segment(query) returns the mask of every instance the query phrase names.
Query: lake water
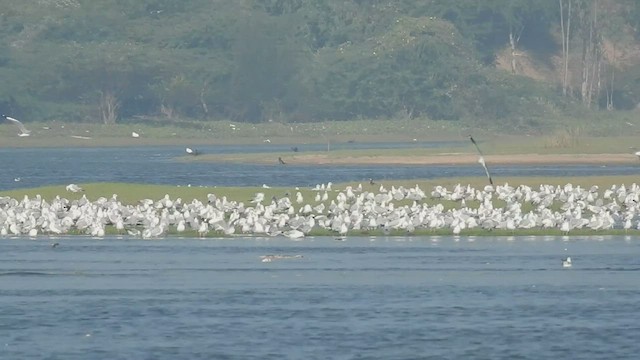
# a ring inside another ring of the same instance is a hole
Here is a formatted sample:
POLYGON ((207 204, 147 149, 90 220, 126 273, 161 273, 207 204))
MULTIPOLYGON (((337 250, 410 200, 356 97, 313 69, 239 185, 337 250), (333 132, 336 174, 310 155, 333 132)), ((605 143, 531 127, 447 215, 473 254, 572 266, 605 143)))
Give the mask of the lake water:
POLYGON ((82 237, 0 239, 0 359, 396 359, 636 359, 640 350, 640 323, 637 310, 640 293, 640 243, 636 237, 573 237, 569 238, 553 237, 393 237, 349 237, 344 243, 329 237, 307 238, 298 242, 282 238, 185 239, 173 238, 151 241, 121 238, 94 239, 82 237), (304 255, 298 258, 262 263, 259 256, 267 254, 304 255), (568 269, 561 268, 561 257, 571 255, 574 265, 568 269), (52 241, 61 244, 52 249, 52 241))
MULTIPOLYGON (((484 176, 484 170, 477 164, 464 166, 368 165, 357 166, 341 165, 279 165, 275 154, 273 164, 200 163, 178 162, 176 158, 184 155, 184 147, 172 146, 155 147, 93 148, 0 148, 0 190, 35 187, 47 185, 66 185, 70 183, 109 182, 127 182, 170 185, 215 186, 260 186, 265 183, 271 186, 314 186, 319 183, 356 181, 365 183, 370 177, 379 181, 386 179, 425 179, 445 177, 484 176)), ((563 165, 489 166, 495 181, 499 182, 502 176, 571 176, 640 174, 640 166, 636 162, 625 165, 600 166, 586 165, 563 165)), ((275 152, 290 151, 288 145, 263 144, 236 146, 206 146, 198 149, 208 154, 222 154, 256 152, 275 152)), ((452 145, 446 142, 425 143, 376 143, 332 144, 332 148, 386 148, 435 147, 452 145)), ((321 150, 323 145, 298 145, 301 152, 321 150)))

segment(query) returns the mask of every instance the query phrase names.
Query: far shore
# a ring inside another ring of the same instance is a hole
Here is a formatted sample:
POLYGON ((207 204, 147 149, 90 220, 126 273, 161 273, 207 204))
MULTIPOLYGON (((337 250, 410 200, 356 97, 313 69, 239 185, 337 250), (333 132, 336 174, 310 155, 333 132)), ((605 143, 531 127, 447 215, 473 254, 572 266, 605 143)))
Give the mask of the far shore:
POLYGON ((214 145, 261 145, 266 152, 270 145, 285 145, 287 151, 233 154, 204 153, 196 157, 186 155, 178 158, 182 161, 209 162, 232 162, 280 165, 279 157, 284 162, 281 166, 313 165, 469 165, 478 163, 478 154, 467 138, 471 132, 482 149, 487 166, 497 165, 576 164, 600 166, 619 164, 640 164, 640 160, 634 154, 637 150, 637 135, 630 129, 616 136, 585 136, 568 137, 562 131, 553 134, 533 136, 526 134, 513 135, 490 133, 485 130, 454 127, 449 123, 429 121, 417 122, 359 120, 348 122, 297 123, 286 124, 276 123, 245 124, 224 121, 180 123, 159 126, 143 123, 120 124, 108 126, 90 123, 64 123, 60 122, 28 123, 32 136, 17 137, 12 126, 4 124, 0 127, 0 148, 63 147, 108 147, 177 146, 196 148, 214 145), (412 144, 406 148, 388 149, 340 149, 336 144, 390 142, 412 144), (305 144, 326 144, 327 151, 307 151, 305 144), (442 147, 421 146, 428 142, 442 142, 442 147))

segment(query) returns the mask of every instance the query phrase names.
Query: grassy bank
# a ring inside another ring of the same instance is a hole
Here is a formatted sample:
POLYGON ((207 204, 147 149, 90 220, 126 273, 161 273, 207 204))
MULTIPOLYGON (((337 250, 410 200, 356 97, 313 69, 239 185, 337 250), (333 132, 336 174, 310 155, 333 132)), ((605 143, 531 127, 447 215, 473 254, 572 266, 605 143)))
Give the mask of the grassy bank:
MULTIPOLYGON (((451 165, 474 164, 478 162, 478 155, 473 147, 461 145, 456 148, 421 148, 417 147, 400 149, 341 150, 327 152, 311 151, 297 152, 289 151, 231 154, 203 154, 195 157, 186 155, 177 158, 177 160, 187 162, 226 162, 262 164, 279 164, 280 159, 287 165, 304 165, 323 164, 340 165, 393 164, 406 165, 451 165)), ((520 148, 521 153, 496 153, 485 151, 484 159, 489 166, 493 164, 512 164, 516 165, 535 164, 591 164, 598 165, 627 164, 640 164, 636 155, 616 149, 616 152, 602 153, 591 153, 551 152, 545 150, 533 152, 525 152, 520 148)))
MULTIPOLYGON (((118 200, 125 204, 134 204, 143 199, 159 200, 168 194, 171 199, 181 198, 185 202, 193 199, 207 201, 207 194, 212 193, 219 197, 226 196, 228 200, 249 202, 256 192, 263 192, 266 200, 274 196, 278 198, 288 196, 293 199, 299 190, 302 194, 306 203, 313 203, 313 199, 319 191, 306 187, 274 187, 270 188, 254 187, 197 187, 117 183, 90 183, 81 185, 85 192, 72 193, 65 190, 65 185, 50 186, 4 191, 0 191, 0 196, 8 196, 21 200, 24 196, 33 197, 38 195, 47 200, 60 196, 71 200, 86 196, 89 200, 93 201, 101 197, 111 198, 112 194, 117 194, 118 200)), ((334 184, 329 194, 329 203, 337 194, 348 186, 357 187, 360 183, 364 191, 377 193, 381 185, 388 189, 394 186, 414 187, 417 185, 428 194, 432 191, 435 186, 444 186, 450 189, 458 184, 467 185, 477 188, 481 188, 488 184, 485 177, 466 177, 453 179, 448 178, 421 180, 391 180, 375 179, 375 184, 371 185, 367 182, 355 182, 334 184)), ((633 175, 621 176, 563 177, 508 177, 497 179, 496 184, 503 185, 507 183, 512 186, 525 185, 537 188, 540 184, 563 185, 568 183, 585 188, 597 185, 602 189, 621 184, 629 185, 640 182, 640 178, 633 175)), ((435 201, 427 199, 425 203, 430 203, 435 201)))
MULTIPOLYGON (((0 122, 0 147, 117 146, 158 145, 256 144, 329 144, 354 142, 408 142, 466 140, 470 133, 482 144, 483 149, 489 154, 554 153, 619 153, 630 152, 631 148, 640 147, 636 139, 640 133, 640 127, 629 113, 608 112, 592 118, 548 120, 555 126, 547 127, 542 132, 532 129, 520 130, 504 127, 491 128, 485 123, 470 121, 436 121, 428 119, 395 119, 373 120, 329 121, 310 123, 284 123, 270 122, 253 124, 224 121, 214 121, 162 120, 130 122, 112 125, 93 123, 72 123, 60 121, 42 122, 24 122, 32 132, 30 137, 18 137, 16 127, 6 122, 0 122), (131 136, 133 131, 140 134, 139 139, 131 136)), ((460 149, 435 149, 435 151, 459 151, 460 149)))
MULTIPOLYGON (((287 196, 291 198, 296 212, 305 204, 315 206, 322 203, 328 206, 337 196, 339 192, 349 186, 358 187, 358 183, 333 184, 332 191, 327 192, 328 200, 315 201, 314 197, 325 192, 309 188, 283 187, 268 188, 258 187, 194 187, 114 183, 79 184, 84 188, 84 192, 72 193, 66 191, 64 185, 41 187, 0 192, 0 196, 7 196, 20 200, 25 196, 33 198, 39 195, 49 201, 58 196, 73 200, 85 196, 93 202, 101 197, 111 198, 115 193, 122 204, 136 204, 143 199, 160 200, 167 195, 174 200, 180 197, 184 204, 196 199, 206 203, 208 194, 213 193, 219 198, 225 197, 231 201, 244 202, 247 207, 253 206, 250 201, 257 192, 264 193, 264 204, 270 203, 271 197, 281 198, 287 196), (299 190, 305 200, 300 204, 295 203, 296 194, 299 190)), ((376 184, 362 183, 363 190, 378 193, 381 185, 387 188, 402 186, 406 188, 418 186, 428 195, 421 203, 429 207, 441 204, 445 211, 467 207, 472 209, 481 206, 478 200, 468 200, 464 205, 459 201, 434 199, 429 196, 435 186, 444 186, 451 190, 458 184, 468 185, 481 190, 486 184, 486 180, 483 176, 457 179, 448 178, 416 181, 398 180, 376 180, 376 184)), ((526 185, 536 189, 542 184, 557 185, 561 186, 570 183, 587 189, 594 185, 598 185, 601 192, 613 185, 624 185, 628 187, 639 179, 635 176, 599 176, 597 177, 578 177, 548 178, 536 177, 520 178, 516 177, 500 179, 499 184, 510 184, 511 186, 526 185)), ((531 229, 501 230, 497 229, 487 230, 481 228, 463 229, 460 235, 495 236, 506 236, 525 235, 538 236, 545 235, 558 236, 567 234, 557 228, 545 229, 539 227, 531 229)), ((439 235, 451 235, 451 228, 433 229, 423 229, 419 228, 410 234, 403 230, 384 231, 380 229, 350 231, 348 235, 395 236, 418 235, 430 236, 439 235)), ((596 231, 585 228, 572 230, 569 235, 638 235, 640 231, 634 229, 624 230, 619 228, 596 231)), ((334 236, 336 232, 315 228, 307 236, 334 236)), ((167 234, 188 237, 199 236, 194 230, 178 233, 172 227, 167 234)), ((394 201, 395 207, 411 206, 414 201, 406 200, 394 201)), ((522 212, 536 211, 534 205, 523 201, 522 212)), ((496 198, 491 202, 495 208, 504 208, 508 204, 496 198)), ((552 211, 565 212, 561 208, 562 202, 556 202, 548 208, 552 211)), ((115 228, 109 226, 105 229, 108 234, 118 234, 115 228)), ((212 231, 206 236, 211 237, 223 236, 221 232, 212 231)))
POLYGON ((425 121, 356 120, 352 121, 311 123, 264 123, 254 124, 223 121, 200 122, 196 121, 170 122, 146 122, 110 125, 83 123, 50 122, 46 123, 25 123, 32 132, 30 137, 18 137, 15 127, 10 124, 0 123, 0 147, 105 146, 166 145, 251 144, 261 144, 265 143, 279 144, 332 143, 353 141, 368 142, 411 141, 415 138, 424 141, 455 139, 459 138, 461 130, 449 122, 425 121), (134 131, 141 135, 134 139, 130 134, 134 131))

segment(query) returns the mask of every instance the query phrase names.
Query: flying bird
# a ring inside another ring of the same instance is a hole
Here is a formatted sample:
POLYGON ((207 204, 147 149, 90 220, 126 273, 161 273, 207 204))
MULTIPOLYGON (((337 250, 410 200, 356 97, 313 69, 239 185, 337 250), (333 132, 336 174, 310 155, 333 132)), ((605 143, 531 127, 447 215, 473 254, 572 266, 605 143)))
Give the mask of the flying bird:
POLYGON ((26 128, 20 121, 12 117, 2 114, 2 117, 16 125, 20 131, 19 135, 17 136, 23 137, 30 136, 31 131, 26 128))
POLYGON ((493 185, 492 177, 491 176, 486 165, 483 154, 478 145, 471 135, 469 135, 469 138, 476 148, 479 154, 479 158, 478 161, 483 167, 485 171, 487 177, 491 185, 493 185))

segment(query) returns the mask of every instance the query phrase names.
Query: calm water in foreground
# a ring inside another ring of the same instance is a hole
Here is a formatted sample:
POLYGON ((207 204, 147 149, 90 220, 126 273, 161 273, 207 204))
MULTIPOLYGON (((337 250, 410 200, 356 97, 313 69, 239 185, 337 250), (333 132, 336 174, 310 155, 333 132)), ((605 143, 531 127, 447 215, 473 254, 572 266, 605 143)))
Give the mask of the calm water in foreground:
POLYGON ((341 242, 329 237, 307 238, 298 242, 282 238, 185 239, 172 238, 152 241, 113 238, 93 239, 80 237, 0 239, 0 359, 488 359, 636 359, 640 349, 640 323, 637 311, 640 297, 640 239, 631 237, 577 237, 565 238, 526 237, 472 238, 433 237, 391 238, 350 237, 341 242), (304 255, 300 258, 263 263, 259 256, 269 254, 304 255), (569 270, 561 267, 561 257, 571 255, 574 265, 569 270), (52 249, 52 241, 61 244, 52 249))

